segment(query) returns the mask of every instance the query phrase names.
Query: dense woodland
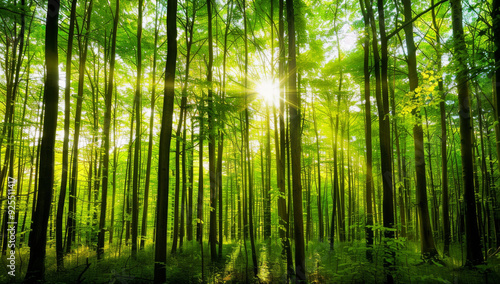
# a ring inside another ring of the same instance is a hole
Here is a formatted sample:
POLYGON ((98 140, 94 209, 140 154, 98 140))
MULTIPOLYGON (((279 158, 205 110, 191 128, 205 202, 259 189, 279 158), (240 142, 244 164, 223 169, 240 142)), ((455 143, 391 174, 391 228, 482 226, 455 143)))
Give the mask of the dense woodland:
POLYGON ((0 116, 0 170, 1 282, 50 283, 412 283, 500 283, 500 22, 500 0, 430 0, 422 1, 400 0, 155 0, 65 1, 1 0, 0 5, 0 116))

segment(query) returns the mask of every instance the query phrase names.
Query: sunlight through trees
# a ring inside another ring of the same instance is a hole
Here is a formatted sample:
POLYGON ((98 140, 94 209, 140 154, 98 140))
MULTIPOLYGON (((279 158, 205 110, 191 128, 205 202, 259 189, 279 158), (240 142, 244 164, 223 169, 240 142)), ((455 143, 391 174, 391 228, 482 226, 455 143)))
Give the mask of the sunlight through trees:
POLYGON ((104 282, 163 283, 500 283, 500 82, 500 1, 424 0, 165 0, 60 1, 4 0, 0 4, 0 211, 2 262, 1 283, 99 283, 104 282))

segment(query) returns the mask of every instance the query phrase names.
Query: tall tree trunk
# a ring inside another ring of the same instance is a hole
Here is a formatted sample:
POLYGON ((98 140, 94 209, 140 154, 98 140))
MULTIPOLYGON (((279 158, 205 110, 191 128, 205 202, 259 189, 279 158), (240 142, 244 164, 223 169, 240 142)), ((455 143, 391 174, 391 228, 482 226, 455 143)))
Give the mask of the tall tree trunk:
MULTIPOLYGON (((386 239, 394 239, 394 231, 390 230, 394 225, 393 195, 392 180, 392 153, 390 137, 390 123, 389 110, 388 87, 388 47, 387 49, 388 40, 386 35, 385 24, 384 5, 383 0, 377 0, 377 5, 379 16, 379 25, 381 45, 381 57, 380 62, 381 74, 382 96, 377 96, 377 106, 379 114, 379 131, 381 154, 381 161, 383 188, 383 227, 390 229, 383 232, 386 239)), ((384 266, 392 270, 389 266, 394 259, 394 252, 387 248, 387 254, 384 258, 384 266)), ((392 271, 387 271, 387 283, 393 283, 392 271)))
MULTIPOLYGON (((495 63, 493 85, 494 93, 496 94, 495 101, 496 116, 496 120, 499 121, 500 117, 500 0, 492 0, 492 12, 491 10, 492 27, 494 47, 493 59, 495 63)), ((497 144, 497 156, 500 157, 500 144, 498 143, 500 140, 500 127, 497 126, 496 136, 497 144)))
MULTIPOLYGON (((182 152, 182 177, 183 181, 182 188, 181 208, 180 241, 179 247, 182 247, 184 232, 184 210, 186 186, 186 175, 185 171, 186 161, 186 135, 187 127, 186 123, 187 111, 187 92, 191 58, 191 50, 193 42, 193 36, 194 24, 196 13, 196 3, 193 2, 192 18, 190 19, 186 7, 186 15, 185 36, 187 53, 186 51, 186 61, 184 81, 182 90, 181 109, 181 123, 183 117, 184 121, 183 139, 182 152)), ((187 220, 188 241, 192 239, 192 226, 191 222, 192 210, 192 180, 193 178, 192 165, 191 163, 190 176, 190 205, 187 220)), ((179 175, 178 168, 178 156, 176 156, 176 192, 178 185, 177 180, 179 175)), ((177 137, 180 137, 180 129, 181 125, 179 124, 177 131, 177 137)), ((176 240, 176 236, 174 233, 174 243, 172 249, 173 253, 176 240)), ((178 155, 178 145, 176 142, 176 152, 178 155)), ((190 140, 194 140, 192 136, 190 140)), ((191 147, 193 147, 193 143, 191 143, 191 147)))
MULTIPOLYGON (((423 132, 420 112, 420 108, 414 108, 411 113, 416 119, 413 129, 414 144, 415 150, 416 184, 416 196, 417 212, 420 220, 419 224, 421 247, 421 252, 424 259, 436 258, 438 255, 434 242, 429 214, 426 184, 425 159, 424 149, 423 132)), ((408 67, 410 91, 413 93, 418 86, 418 79, 416 55, 416 47, 413 38, 413 25, 409 24, 404 28, 406 39, 406 43, 408 55, 408 67)), ((405 22, 409 22, 412 18, 411 5, 411 0, 403 0, 404 10, 405 22)), ((414 96, 413 100, 417 100, 414 96)))
MULTIPOLYGON (((271 234, 271 192, 270 194, 271 188, 271 147, 270 124, 270 116, 269 107, 270 106, 266 105, 266 117, 265 121, 266 127, 266 144, 265 148, 266 154, 265 153, 266 159, 266 167, 267 171, 262 173, 265 175, 265 180, 266 180, 263 197, 264 225, 264 240, 270 240, 271 234)), ((260 163, 265 163, 262 159, 260 163)))
MULTIPOLYGON (((138 223, 139 221, 139 203, 138 199, 139 181, 139 162, 141 143, 141 125, 142 103, 141 104, 142 96, 141 92, 142 68, 142 54, 141 47, 142 29, 143 7, 143 0, 138 0, 138 15, 137 38, 137 74, 135 94, 136 118, 136 123, 134 155, 133 185, 132 210, 132 240, 131 252, 132 258, 136 258, 137 252, 138 223)), ((154 116, 154 113, 150 114, 154 116)))
POLYGON ((209 149, 209 167, 210 189, 210 226, 209 239, 211 255, 211 260, 214 261, 217 259, 217 250, 216 246, 217 238, 217 224, 216 220, 217 214, 216 210, 217 206, 216 192, 217 188, 216 160, 215 153, 215 123, 213 115, 214 114, 213 99, 213 88, 212 84, 213 70, 212 71, 213 63, 213 47, 212 24, 212 0, 206 0, 208 19, 208 51, 209 57, 207 69, 208 97, 208 131, 209 141, 208 145, 209 149))
POLYGON ((279 0, 279 21, 278 25, 279 31, 279 77, 280 91, 279 132, 280 139, 279 152, 278 185, 280 192, 278 199, 278 212, 280 223, 280 232, 279 234, 282 241, 283 251, 286 257, 287 269, 287 276, 292 278, 293 270, 293 262, 290 244, 289 233, 290 224, 289 223, 289 216, 287 208, 285 183, 286 173, 286 135, 285 118, 284 120, 286 95, 285 88, 286 77, 285 72, 285 58, 286 54, 284 32, 284 0, 279 0))
MULTIPOLYGON (((400 233, 401 237, 406 237, 406 225, 404 195, 406 188, 403 186, 404 184, 402 177, 401 155, 400 142, 400 132, 398 128, 398 121, 396 115, 395 91, 396 87, 396 69, 395 67, 392 79, 393 86, 390 88, 391 98, 391 110, 393 114, 393 128, 392 128, 395 146, 396 148, 397 170, 398 174, 398 187, 394 186, 398 191, 397 195, 397 199, 399 209, 400 227, 401 228, 400 233)), ((394 67, 398 64, 395 54, 394 57, 394 67)), ((394 170, 396 170, 396 166, 393 166, 394 170)), ((396 184, 395 179, 394 180, 394 184, 396 184)), ((394 212, 397 213, 397 210, 394 212)))
POLYGON ((186 149, 186 143, 187 127, 186 122, 187 118, 187 111, 186 109, 183 119, 183 124, 184 124, 183 128, 182 141, 183 139, 182 148, 182 164, 181 169, 182 173, 182 177, 181 200, 181 212, 179 230, 179 247, 182 253, 183 240, 185 235, 185 229, 184 225, 185 217, 186 190, 186 154, 187 156, 186 149))
MULTIPOLYGON (((317 165, 317 172, 318 176, 317 181, 317 194, 318 192, 317 202, 319 225, 319 241, 323 243, 324 232, 323 215, 321 203, 322 203, 321 192, 321 166, 320 145, 319 136, 316 118, 315 108, 313 106, 312 108, 313 118, 315 135, 316 139, 316 143, 317 165)), ((313 105, 314 103, 314 98, 313 100, 313 105)))
POLYGON ((245 149, 247 165, 248 191, 248 200, 247 204, 248 216, 248 228, 251 245, 251 249, 253 266, 254 275, 257 276, 258 274, 258 265, 254 239, 253 212, 253 207, 254 203, 253 196, 254 187, 253 180, 253 172, 251 155, 249 143, 249 116, 248 87, 248 40, 247 36, 248 32, 247 27, 246 0, 243 0, 242 6, 243 6, 242 13, 243 11, 244 31, 245 62, 244 71, 244 102, 245 108, 244 112, 245 126, 245 149))
POLYGON ((130 117, 130 127, 128 147, 127 172, 125 182, 124 198, 122 220, 122 230, 120 240, 123 235, 123 226, 125 226, 125 245, 128 246, 130 238, 130 234, 131 230, 130 226, 131 224, 130 220, 131 212, 130 196, 132 179, 133 177, 133 160, 134 158, 132 154, 134 137, 133 134, 134 134, 135 112, 135 100, 132 107, 132 114, 130 117))
MULTIPOLYGON (((68 165, 68 154, 70 114, 70 100, 71 68, 71 61, 73 46, 74 25, 76 12, 76 1, 72 1, 70 19, 66 64, 65 96, 64 140, 63 145, 62 173, 61 180, 61 186, 57 210, 56 227, 56 254, 58 269, 63 269, 63 256, 62 249, 63 251, 62 238, 62 218, 64 210, 64 205, 67 185, 68 165), (57 242, 61 242, 59 247, 57 242)), ((68 235, 72 237, 68 239, 67 251, 71 250, 74 228, 75 210, 73 205, 75 201, 76 192, 71 191, 71 186, 70 189, 70 197, 68 217, 68 227, 67 225, 68 235)))
POLYGON ((106 219, 107 199, 108 180, 109 150, 110 143, 109 140, 111 116, 111 107, 113 87, 114 73, 115 64, 116 42, 120 8, 120 1, 117 0, 114 17, 112 38, 110 60, 110 69, 105 101, 105 109, 103 131, 103 142, 104 146, 103 161, 103 173, 101 197, 101 204, 99 225, 99 229, 97 249, 97 255, 98 259, 101 259, 104 252, 105 223, 106 219))
POLYGON ((112 244, 113 240, 114 230, 115 230, 114 225, 115 206, 116 192, 116 183, 117 185, 116 177, 118 157, 117 153, 116 140, 117 135, 116 134, 117 100, 117 96, 115 96, 114 106, 113 111, 114 112, 113 117, 115 118, 113 121, 113 138, 114 136, 113 143, 113 165, 112 182, 113 186, 112 193, 112 206, 110 219, 111 219, 110 223, 109 232, 109 244, 112 244))
POLYGON ((158 176, 158 193, 157 202, 155 258, 154 283, 162 283, 166 281, 166 251, 167 231, 168 195, 169 179, 170 175, 169 170, 169 156, 171 139, 173 124, 174 98, 175 93, 174 91, 175 75, 177 55, 177 30, 176 26, 177 4, 177 0, 168 0, 167 23, 167 59, 165 73, 165 84, 162 123, 160 135, 159 163, 158 176))
MULTIPOLYGON (((372 256, 373 236, 374 236, 373 229, 373 224, 372 193, 373 186, 372 167, 372 144, 371 121, 370 83, 370 65, 369 67, 370 40, 369 36, 370 32, 370 16, 367 11, 372 12, 372 9, 368 1, 360 0, 360 4, 363 15, 365 27, 365 37, 363 49, 364 49, 364 88, 365 110, 365 132, 366 154, 366 170, 365 191, 366 213, 366 225, 365 230, 367 247, 366 256, 368 261, 372 262, 373 260, 372 256)), ((377 61, 375 61, 375 72, 378 73, 378 49, 375 49, 376 45, 376 40, 373 41, 374 48, 374 53, 377 52, 374 56, 377 61)), ((379 90, 379 84, 377 84, 377 90, 379 90)), ((372 36, 376 38, 376 33, 372 36)))
POLYGON ((54 178, 54 155, 57 124, 58 104, 59 95, 58 86, 59 79, 58 62, 58 34, 59 2, 55 1, 49 1, 47 9, 45 36, 45 53, 46 75, 43 100, 45 107, 45 113, 43 127, 43 135, 40 149, 39 186, 35 212, 33 216, 32 231, 30 235, 30 257, 27 272, 25 278, 25 282, 32 283, 45 280, 45 267, 44 263, 46 254, 47 228, 48 221, 52 199, 54 178))
POLYGON ((345 242, 346 238, 345 221, 345 173, 344 142, 345 125, 346 123, 345 117, 341 127, 341 131, 340 138, 341 136, 340 147, 341 151, 340 156, 340 176, 339 199, 339 238, 341 242, 345 242))
MULTIPOLYGON (((179 234, 180 219, 179 216, 179 200, 180 190, 181 170, 180 166, 181 138, 182 140, 181 132, 185 114, 186 112, 186 107, 187 97, 183 96, 181 100, 180 112, 180 116, 176 133, 176 147, 175 168, 176 166, 175 175, 175 185, 174 208, 174 220, 173 237, 171 253, 174 254, 176 253, 179 234)), ((187 95, 187 94, 183 92, 183 95, 187 95)), ((186 141, 182 141, 183 145, 186 141)), ((185 155, 184 153, 181 155, 185 155)))
POLYGON ((149 134, 148 151, 145 182, 144 201, 142 220, 141 229, 141 234, 140 249, 144 249, 147 232, 147 218, 148 214, 149 192, 150 185, 151 165, 152 155, 153 141, 154 113, 156 97, 156 72, 157 50, 158 35, 159 31, 158 26, 158 1, 155 4, 155 26, 154 45, 152 73, 151 101, 150 112, 149 134))
POLYGON ((187 237, 187 241, 193 241, 193 202, 194 180, 194 120, 193 114, 191 117, 191 130, 190 134, 191 138, 190 146, 189 167, 189 172, 188 201, 187 220, 186 225, 187 237))
POLYGON ((296 277, 299 282, 306 281, 305 253, 304 244, 304 236, 302 204, 301 166, 301 148, 300 107, 300 103, 297 92, 296 85, 296 52, 295 31, 294 4, 294 0, 287 0, 288 41, 288 83, 290 126, 290 138, 292 157, 293 195, 294 227, 295 245, 295 265, 296 277))
MULTIPOLYGON (((224 145, 224 112, 219 110, 219 117, 221 120, 219 134, 218 152, 217 165, 217 176, 219 201, 219 238, 218 257, 222 259, 223 232, 222 230, 223 226, 223 211, 222 200, 223 196, 222 175, 222 161, 224 145)), ((226 64, 228 47, 227 45, 228 35, 232 17, 232 13, 233 5, 231 0, 228 4, 228 16, 225 29, 224 36, 223 64, 223 78, 222 83, 223 87, 222 94, 222 103, 224 104, 226 93, 226 64)), ((228 206, 226 202, 226 211, 228 206)), ((226 199, 227 201, 227 194, 226 199)), ((227 215, 226 218, 227 221, 227 215)), ((227 231, 227 225, 226 228, 227 231)))
POLYGON ((197 229, 196 238, 198 242, 202 243, 203 231, 203 219, 204 221, 203 212, 203 150, 204 130, 203 132, 204 126, 204 118, 203 120, 204 112, 203 113, 204 104, 203 99, 200 99, 200 105, 198 109, 199 111, 199 121, 200 119, 199 126, 199 155, 198 159, 199 163, 198 170, 199 168, 198 179, 198 189, 197 212, 197 229))
POLYGON ((57 269, 60 272, 63 268, 63 239, 62 230, 64 206, 67 188, 68 164, 68 153, 70 118, 70 107, 71 61, 73 46, 74 25, 76 12, 76 0, 72 0, 70 16, 70 22, 68 36, 68 41, 66 63, 66 69, 65 92, 64 99, 65 103, 64 120, 64 134, 63 147, 62 168, 61 185, 57 209, 56 226, 56 247, 57 269))
POLYGON ((454 44, 454 56, 457 61, 457 72, 456 80, 458 92, 460 127, 460 134, 462 166, 462 172, 464 184, 465 221, 466 231, 465 229, 466 241, 466 261, 465 265, 477 265, 483 263, 483 258, 477 220, 475 196, 473 170, 472 140, 471 117, 468 82, 469 77, 466 59, 467 57, 462 20, 462 5, 460 0, 450 0, 452 15, 452 20, 454 44))
MULTIPOLYGON (((495 72, 492 81, 494 82, 493 86, 495 97, 494 96, 495 106, 495 120, 500 122, 500 0, 492 0, 492 7, 491 16, 493 24, 492 26, 493 34, 494 48, 495 46, 493 55, 495 64, 495 72)), ((494 217, 496 225, 496 246, 500 248, 500 203, 497 198, 494 207, 494 217)), ((497 159, 500 160, 500 124, 496 124, 495 129, 496 139, 497 159)), ((499 168, 500 167, 500 163, 498 163, 499 168)))

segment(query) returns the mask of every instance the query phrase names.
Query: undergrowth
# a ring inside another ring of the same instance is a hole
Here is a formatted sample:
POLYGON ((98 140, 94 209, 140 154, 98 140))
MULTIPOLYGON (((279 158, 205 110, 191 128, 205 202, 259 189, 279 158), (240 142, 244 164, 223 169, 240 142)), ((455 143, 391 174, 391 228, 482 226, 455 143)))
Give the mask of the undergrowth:
MULTIPOLYGON (((386 271, 390 271, 396 283, 499 283, 500 260, 498 256, 488 260, 485 264, 472 269, 462 269, 462 248, 455 244, 451 249, 451 257, 442 258, 438 261, 423 262, 419 252, 418 244, 403 240, 391 244, 388 248, 377 244, 372 249, 373 263, 366 260, 366 247, 363 241, 337 243, 331 251, 328 242, 309 242, 306 251, 306 267, 308 283, 386 283, 386 271), (388 267, 384 267, 384 259, 386 250, 396 250, 395 258, 388 267)), ((167 283, 203 283, 202 279, 207 283, 287 283, 286 259, 283 255, 279 238, 268 241, 256 243, 256 247, 259 270, 258 275, 254 275, 249 241, 246 250, 243 241, 225 243, 223 247, 223 257, 216 262, 211 262, 208 243, 204 243, 204 273, 202 273, 200 244, 193 242, 186 242, 181 250, 175 255, 168 254, 167 267, 167 283)), ((54 245, 48 247, 46 262, 46 283, 153 283, 154 246, 149 241, 144 250, 139 251, 135 260, 130 257, 130 246, 123 246, 121 251, 116 244, 106 246, 104 259, 98 261, 94 250, 82 246, 66 256, 63 271, 57 271, 54 245)), ((15 278, 7 277, 6 257, 2 257, 0 283, 20 283, 25 275, 30 248, 20 248, 18 252, 15 278)))

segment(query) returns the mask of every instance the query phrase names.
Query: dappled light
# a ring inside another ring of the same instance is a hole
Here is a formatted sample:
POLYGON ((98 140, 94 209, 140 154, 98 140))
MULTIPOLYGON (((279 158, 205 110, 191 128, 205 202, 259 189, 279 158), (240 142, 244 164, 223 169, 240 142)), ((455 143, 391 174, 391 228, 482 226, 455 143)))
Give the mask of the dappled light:
POLYGON ((500 0, 353 1, 345 0, 167 0, 51 1, 2 0, 0 7, 0 234, 1 258, 0 283, 262 283, 500 283, 500 0))

